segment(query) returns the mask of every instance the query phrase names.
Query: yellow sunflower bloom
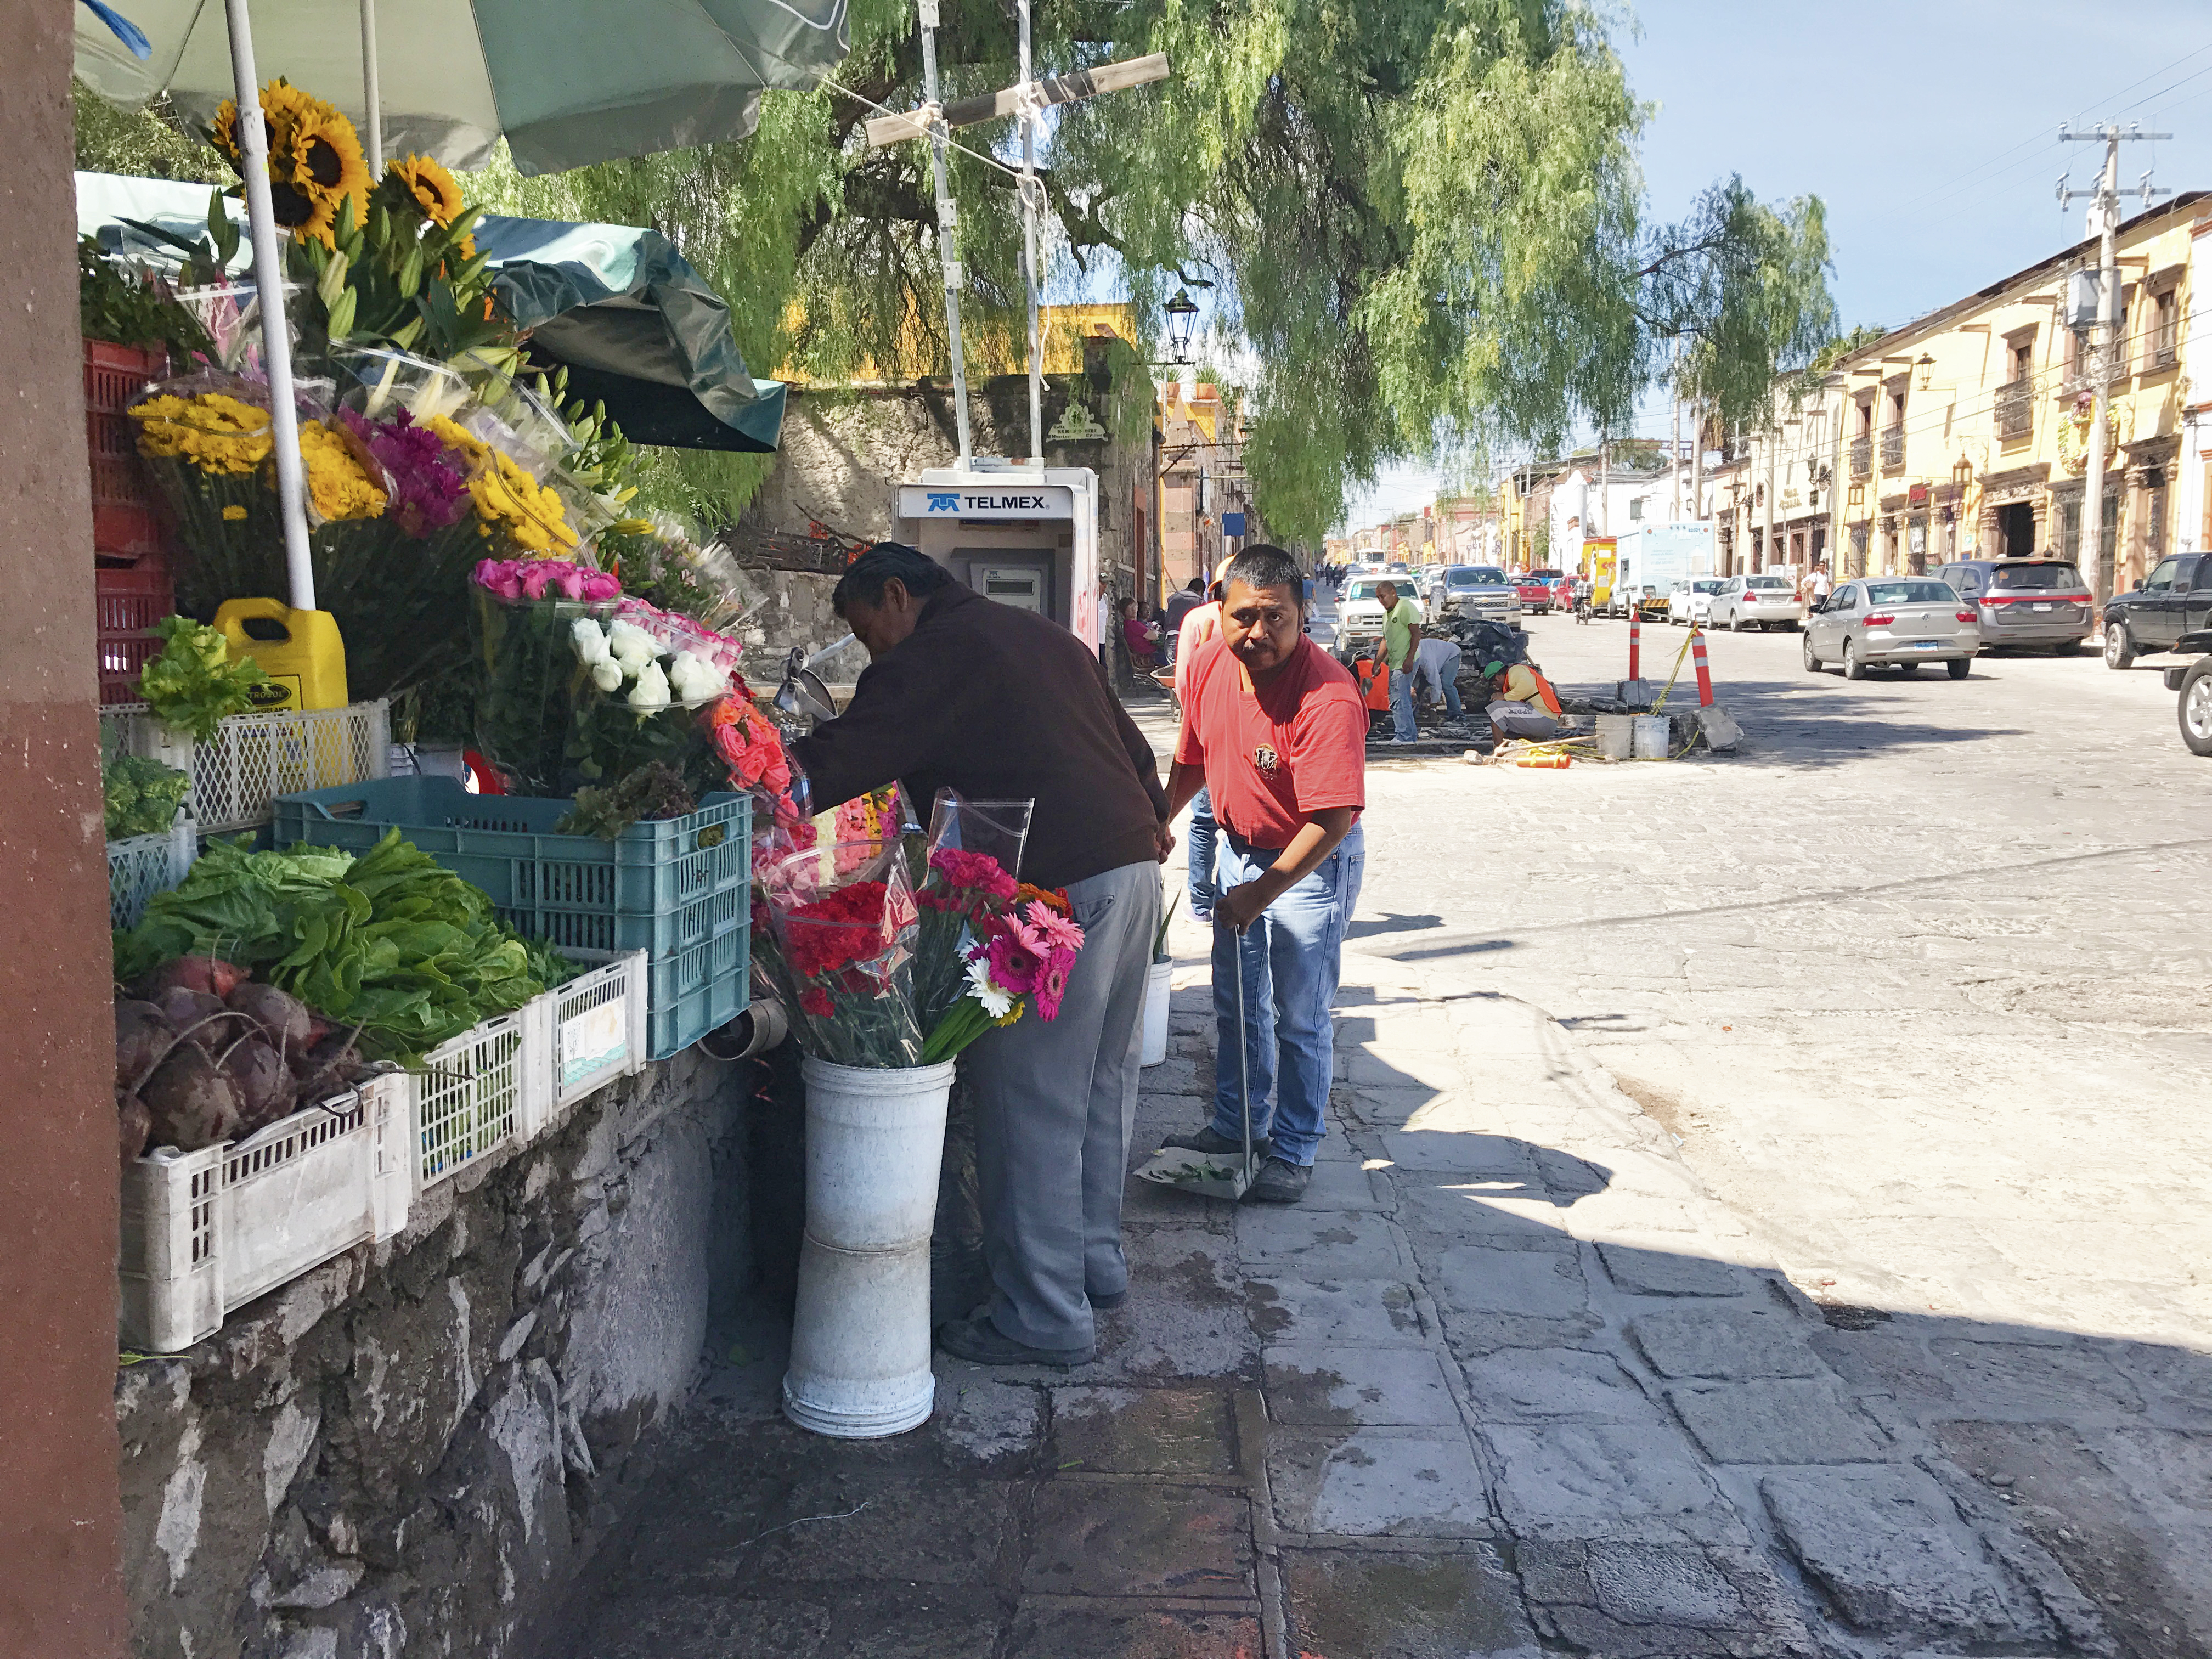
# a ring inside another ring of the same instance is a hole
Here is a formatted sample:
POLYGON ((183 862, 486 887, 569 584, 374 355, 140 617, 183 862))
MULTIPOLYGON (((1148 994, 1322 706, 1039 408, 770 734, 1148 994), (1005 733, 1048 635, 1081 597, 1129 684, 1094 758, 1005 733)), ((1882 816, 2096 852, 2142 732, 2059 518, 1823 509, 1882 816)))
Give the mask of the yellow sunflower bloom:
MULTIPOLYGON (((371 179, 354 126, 335 106, 291 86, 280 77, 263 88, 259 101, 268 130, 268 153, 273 217, 298 240, 316 240, 331 247, 342 204, 350 198, 357 219, 365 213, 371 179)), ((208 137, 234 167, 244 162, 235 103, 228 100, 219 106, 208 137)))
POLYGON ((431 222, 443 228, 449 223, 465 205, 460 191, 451 173, 433 158, 416 154, 387 163, 386 174, 431 222))

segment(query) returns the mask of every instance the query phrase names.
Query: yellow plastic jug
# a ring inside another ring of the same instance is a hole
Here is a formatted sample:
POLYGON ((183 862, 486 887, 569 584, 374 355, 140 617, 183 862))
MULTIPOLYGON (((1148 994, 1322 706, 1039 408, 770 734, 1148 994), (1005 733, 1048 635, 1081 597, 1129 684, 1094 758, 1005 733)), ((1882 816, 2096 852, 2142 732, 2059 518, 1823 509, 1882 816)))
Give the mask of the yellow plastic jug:
POLYGON ((229 658, 234 661, 250 656, 271 683, 254 697, 256 711, 311 710, 344 707, 349 702, 343 645, 333 615, 323 611, 297 611, 273 599, 227 600, 217 610, 214 623, 226 639, 229 658))

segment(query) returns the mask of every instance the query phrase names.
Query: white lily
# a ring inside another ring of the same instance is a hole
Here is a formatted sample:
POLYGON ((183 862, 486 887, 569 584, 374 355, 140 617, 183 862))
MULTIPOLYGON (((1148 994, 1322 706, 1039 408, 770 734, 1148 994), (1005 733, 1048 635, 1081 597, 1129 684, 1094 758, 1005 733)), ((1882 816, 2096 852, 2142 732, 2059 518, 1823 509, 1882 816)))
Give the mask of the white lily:
POLYGON ((1005 1018, 1014 1006, 1014 998, 991 981, 988 959, 979 957, 969 963, 967 975, 970 987, 969 994, 981 1004, 988 1016, 994 1020, 1005 1018))
POLYGON ((671 702, 671 686, 658 661, 648 664, 640 671, 626 700, 630 706, 642 714, 665 708, 671 702))

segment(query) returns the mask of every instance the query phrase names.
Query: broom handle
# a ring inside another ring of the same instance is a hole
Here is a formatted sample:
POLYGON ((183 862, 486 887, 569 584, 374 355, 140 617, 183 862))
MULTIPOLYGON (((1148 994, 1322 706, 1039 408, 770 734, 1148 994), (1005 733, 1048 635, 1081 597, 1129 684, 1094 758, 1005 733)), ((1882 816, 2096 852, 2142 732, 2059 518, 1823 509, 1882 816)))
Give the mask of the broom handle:
POLYGON ((1250 1119, 1247 1029, 1245 999, 1245 978, 1242 952, 1248 934, 1240 933, 1235 938, 1238 1016, 1238 1054, 1242 1120, 1243 1169, 1248 1181, 1252 1176, 1252 1141, 1250 1119))

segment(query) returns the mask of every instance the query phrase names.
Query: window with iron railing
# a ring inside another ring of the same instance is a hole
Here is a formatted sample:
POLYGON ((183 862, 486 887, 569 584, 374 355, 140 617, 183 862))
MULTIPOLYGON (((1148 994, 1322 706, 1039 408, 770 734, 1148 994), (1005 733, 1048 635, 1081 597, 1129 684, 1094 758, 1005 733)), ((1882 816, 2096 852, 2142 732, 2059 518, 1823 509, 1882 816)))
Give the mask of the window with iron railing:
POLYGON ((2032 435, 2033 408, 2032 380, 2022 377, 1998 387, 1995 395, 1995 415, 2000 440, 2010 441, 2032 435))
POLYGON ((2156 372, 2174 367, 2178 361, 2178 291, 2171 287, 2154 295, 2146 372, 2156 372))
POLYGON ((1863 434, 1851 439, 1850 445, 1850 463, 1851 477, 1863 478, 1869 475, 1871 467, 1872 441, 1869 435, 1863 434))
POLYGON ((1905 456, 1905 436, 1903 422, 1899 421, 1886 428, 1881 434, 1881 464, 1885 470, 1902 467, 1905 456))

